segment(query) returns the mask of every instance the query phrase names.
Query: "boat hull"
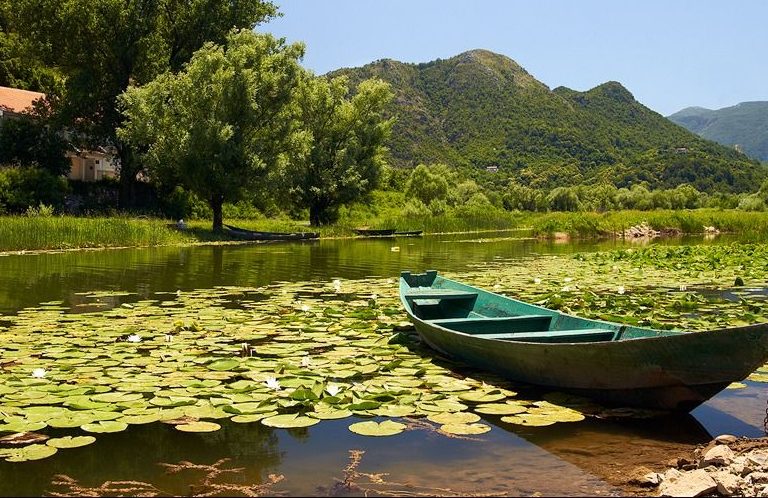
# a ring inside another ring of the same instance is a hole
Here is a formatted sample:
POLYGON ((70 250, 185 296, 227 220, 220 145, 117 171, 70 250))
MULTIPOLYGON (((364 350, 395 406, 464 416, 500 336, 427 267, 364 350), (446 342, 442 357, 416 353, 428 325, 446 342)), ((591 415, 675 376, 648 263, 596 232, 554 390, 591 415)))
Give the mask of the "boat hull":
MULTIPOLYGON (((557 343, 525 342, 495 339, 451 330, 416 315, 408 301, 403 299, 408 315, 424 342, 434 349, 468 364, 497 373, 511 380, 584 395, 612 405, 633 406, 680 411, 689 411, 719 392, 732 382, 742 380, 768 360, 768 325, 764 324, 694 333, 665 333, 657 335, 650 329, 647 337, 595 342, 557 343)), ((563 314, 567 319, 602 324, 607 324, 563 314)), ((507 298, 475 289, 498 299, 507 298)))
POLYGON ((232 236, 246 240, 261 241, 279 241, 302 240, 310 240, 319 238, 319 233, 311 232, 295 232, 291 233, 275 232, 261 232, 248 230, 227 225, 224 225, 232 236))

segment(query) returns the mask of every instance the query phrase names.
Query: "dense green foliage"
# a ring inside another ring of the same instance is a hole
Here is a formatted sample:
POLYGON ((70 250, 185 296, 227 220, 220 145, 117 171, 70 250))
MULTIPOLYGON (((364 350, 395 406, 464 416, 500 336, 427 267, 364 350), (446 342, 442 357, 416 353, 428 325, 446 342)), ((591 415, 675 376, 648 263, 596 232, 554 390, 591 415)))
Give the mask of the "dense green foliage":
POLYGON ((388 84, 377 80, 367 80, 360 83, 353 97, 348 98, 349 89, 346 77, 340 77, 332 79, 316 78, 310 75, 303 81, 298 90, 296 104, 301 137, 305 140, 306 149, 296 153, 287 166, 286 176, 290 187, 290 194, 298 208, 308 208, 311 226, 325 225, 337 220, 339 207, 367 194, 377 186, 383 162, 383 142, 388 138, 392 122, 381 119, 382 111, 391 98, 388 84))
MULTIPOLYGON (((117 138, 116 131, 123 119, 117 106, 117 97, 131 85, 145 84, 166 70, 178 70, 206 41, 221 42, 232 28, 252 29, 259 23, 276 15, 276 6, 263 0, 230 1, 226 0, 1 0, 0 5, 2 40, 8 40, 9 51, 19 48, 31 60, 28 66, 54 68, 64 77, 64 88, 57 115, 61 122, 82 132, 77 136, 82 141, 116 145, 120 154, 123 207, 130 205, 136 175, 140 168, 131 150, 117 138)), ((11 70, 16 80, 27 77, 13 66, 11 70)), ((44 84, 27 81, 25 86, 42 88, 44 84)), ((40 79, 36 73, 28 77, 40 79)))
POLYGON ((62 206, 68 187, 66 181, 61 177, 42 169, 30 167, 0 167, 0 213, 23 213, 30 207, 35 207, 41 204, 53 206, 62 206))
POLYGON ((737 105, 716 110, 712 110, 699 107, 689 107, 669 116, 670 120, 707 139, 729 146, 738 146, 741 151, 748 156, 763 161, 768 161, 768 102, 761 102, 744 102, 737 105))
POLYGON ((162 183, 183 185, 207 201, 213 213, 213 229, 222 229, 222 208, 224 201, 236 202, 278 168, 277 163, 287 151, 291 132, 291 108, 301 69, 298 62, 304 51, 302 44, 286 45, 270 35, 258 35, 249 30, 232 31, 223 47, 211 42, 195 53, 185 69, 177 73, 168 73, 141 87, 131 87, 122 98, 126 120, 118 135, 128 143, 147 150, 142 156, 152 176, 162 183))
POLYGON ((466 170, 465 174, 484 186, 502 184, 511 179, 535 189, 605 182, 624 188, 645 181, 650 189, 671 188, 687 182, 701 191, 742 192, 753 190, 768 174, 764 168, 735 151, 702 139, 672 123, 639 103, 619 83, 609 82, 583 93, 561 87, 551 91, 509 58, 483 50, 474 50, 449 59, 414 65, 385 59, 356 69, 344 69, 332 74, 347 74, 353 82, 372 77, 380 78, 390 83, 396 96, 389 112, 398 117, 389 145, 393 165, 412 167, 420 163, 440 162, 466 170), (487 173, 485 168, 498 166, 498 173, 487 173))
POLYGON ((55 175, 65 175, 69 172, 71 165, 69 159, 64 155, 68 144, 60 132, 50 125, 49 116, 45 114, 45 110, 41 104, 37 112, 19 117, 0 121, 0 165, 29 166, 44 169, 55 175))

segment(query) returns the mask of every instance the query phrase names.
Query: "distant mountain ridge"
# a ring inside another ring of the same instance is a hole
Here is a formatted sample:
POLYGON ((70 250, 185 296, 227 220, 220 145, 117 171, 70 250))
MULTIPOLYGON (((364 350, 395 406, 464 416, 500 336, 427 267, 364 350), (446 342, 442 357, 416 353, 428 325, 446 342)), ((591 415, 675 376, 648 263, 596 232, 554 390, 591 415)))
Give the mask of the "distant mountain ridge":
POLYGON ((512 179, 536 187, 547 188, 585 183, 608 182, 624 187, 646 181, 651 187, 671 187, 689 182, 701 190, 738 192, 752 190, 767 174, 766 169, 733 150, 703 139, 683 129, 636 101, 631 93, 618 82, 611 81, 584 92, 561 87, 551 90, 508 57, 485 50, 472 50, 447 59, 412 65, 385 58, 358 68, 346 68, 331 72, 330 76, 347 75, 354 85, 365 78, 378 77, 390 83, 395 94, 390 113, 398 117, 389 143, 391 162, 397 166, 411 167, 419 163, 443 162, 483 176, 488 167, 499 167, 490 181, 500 182, 512 179))
POLYGON ((712 110, 701 107, 689 107, 668 116, 670 120, 703 137, 728 146, 736 146, 748 156, 763 161, 768 161, 768 102, 763 101, 744 102, 717 110, 712 110))

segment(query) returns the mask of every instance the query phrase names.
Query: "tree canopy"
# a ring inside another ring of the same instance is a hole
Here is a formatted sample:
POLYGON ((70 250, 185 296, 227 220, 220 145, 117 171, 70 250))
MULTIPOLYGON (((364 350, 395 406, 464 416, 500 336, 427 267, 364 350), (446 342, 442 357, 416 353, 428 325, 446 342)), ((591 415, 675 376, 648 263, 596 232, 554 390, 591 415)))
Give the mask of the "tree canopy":
POLYGON ((232 32, 223 46, 207 42, 192 58, 181 72, 164 74, 144 86, 130 88, 121 99, 125 122, 118 135, 127 142, 144 150, 142 155, 151 177, 160 182, 178 183, 206 200, 214 212, 213 229, 222 229, 222 205, 224 201, 236 202, 276 169, 281 158, 287 152, 293 131, 292 108, 295 90, 302 70, 297 61, 305 52, 302 44, 288 45, 270 35, 254 33, 246 29, 232 32))
POLYGON ((353 97, 349 97, 348 81, 344 76, 331 79, 309 76, 302 81, 297 96, 298 123, 307 147, 294 156, 286 171, 292 199, 300 208, 309 208, 310 224, 314 226, 323 225, 335 221, 340 206, 357 199, 374 189, 379 180, 383 163, 384 141, 388 138, 393 121, 383 119, 382 114, 392 96, 387 83, 373 79, 360 82, 353 97))
POLYGON ((117 99, 129 86, 147 83, 167 70, 179 70, 195 51, 208 41, 222 43, 232 28, 250 29, 277 14, 276 6, 265 0, 68 0, 0 0, 0 18, 4 39, 24 39, 26 54, 35 56, 34 64, 58 68, 65 81, 59 114, 65 123, 84 132, 80 136, 102 144, 111 143, 118 147, 121 163, 121 180, 125 187, 121 193, 123 204, 130 203, 130 185, 139 169, 131 153, 115 134, 123 119, 117 107, 117 99))

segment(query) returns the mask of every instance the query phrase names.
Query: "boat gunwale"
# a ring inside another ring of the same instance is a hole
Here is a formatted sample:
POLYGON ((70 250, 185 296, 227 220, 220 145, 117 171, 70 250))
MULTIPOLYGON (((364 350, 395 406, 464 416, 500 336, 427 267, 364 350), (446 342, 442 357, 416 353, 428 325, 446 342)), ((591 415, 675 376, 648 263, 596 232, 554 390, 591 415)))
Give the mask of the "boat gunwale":
POLYGON ((638 327, 627 324, 583 317, 551 309, 535 304, 529 303, 507 296, 469 285, 438 275, 437 278, 465 287, 469 287, 480 293, 511 301, 551 313, 554 313, 600 325, 601 324, 620 328, 615 332, 622 332, 628 325, 637 329, 652 332, 660 332, 664 333, 643 337, 622 338, 605 341, 558 342, 512 341, 500 338, 485 337, 481 334, 473 334, 447 328, 439 324, 434 324, 415 315, 403 292, 403 281, 408 288, 413 288, 401 275, 400 297, 408 315, 411 319, 435 329, 467 338, 498 342, 507 344, 511 343, 553 347, 572 346, 593 346, 600 345, 605 347, 609 344, 617 344, 629 341, 670 340, 695 334, 731 333, 735 331, 743 331, 764 329, 768 330, 768 321, 744 326, 730 327, 697 331, 690 331, 673 329, 669 330, 656 329, 648 327, 638 327))

